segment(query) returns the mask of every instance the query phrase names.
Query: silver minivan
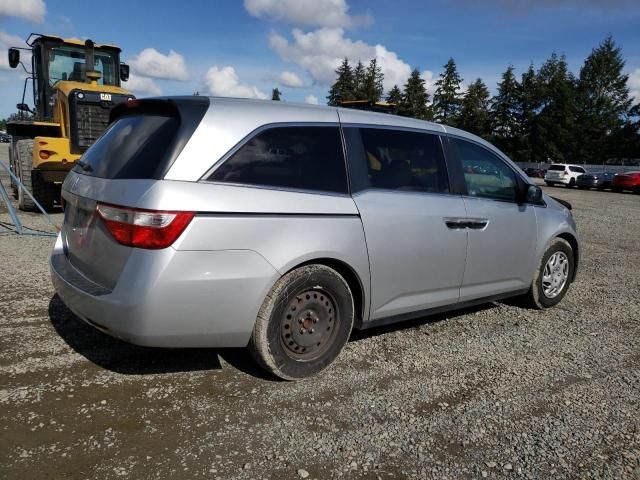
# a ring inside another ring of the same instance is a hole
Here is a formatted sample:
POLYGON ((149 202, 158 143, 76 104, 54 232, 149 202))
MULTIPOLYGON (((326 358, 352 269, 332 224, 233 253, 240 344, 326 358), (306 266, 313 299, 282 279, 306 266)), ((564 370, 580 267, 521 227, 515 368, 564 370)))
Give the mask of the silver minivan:
POLYGON ((131 343, 160 347, 247 347, 261 366, 283 379, 304 378, 321 370, 335 359, 353 331, 517 295, 534 308, 552 307, 562 299, 575 276, 579 258, 579 242, 569 205, 550 198, 499 150, 477 137, 447 126, 385 114, 299 104, 195 96, 130 101, 113 109, 110 128, 86 152, 62 185, 66 219, 51 256, 52 279, 59 296, 74 313, 97 329, 131 343))

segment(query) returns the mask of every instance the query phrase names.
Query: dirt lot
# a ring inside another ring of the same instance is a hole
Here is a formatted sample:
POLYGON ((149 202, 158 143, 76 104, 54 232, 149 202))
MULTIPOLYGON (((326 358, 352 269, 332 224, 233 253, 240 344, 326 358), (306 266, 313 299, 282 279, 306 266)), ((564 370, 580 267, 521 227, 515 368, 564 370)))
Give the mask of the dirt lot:
MULTIPOLYGON (((102 334, 75 318, 55 296, 49 278, 47 262, 54 238, 0 235, 0 478, 15 479, 60 478, 338 478, 640 478, 640 196, 554 188, 551 193, 572 202, 583 245, 583 260, 578 279, 560 306, 542 313, 500 303, 355 335, 333 367, 312 380, 288 384, 264 377, 244 351, 188 350, 154 350, 127 345, 102 334)), ((41 215, 21 214, 25 226, 46 228, 41 215)), ((7 211, 0 206, 0 221, 8 221, 7 211)), ((6 161, 6 146, 1 145, 0 158, 6 161)))

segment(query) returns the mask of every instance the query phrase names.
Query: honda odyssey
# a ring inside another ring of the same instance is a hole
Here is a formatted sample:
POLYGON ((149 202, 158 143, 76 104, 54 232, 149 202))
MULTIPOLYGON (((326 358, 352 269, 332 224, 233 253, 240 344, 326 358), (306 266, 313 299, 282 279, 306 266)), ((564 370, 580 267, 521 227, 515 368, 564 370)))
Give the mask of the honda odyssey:
POLYGON ((535 308, 552 307, 564 297, 577 272, 580 250, 574 220, 568 207, 543 193, 514 163, 492 145, 475 136, 447 126, 380 113, 287 103, 197 96, 135 100, 114 107, 107 131, 89 148, 65 180, 62 190, 65 207, 65 220, 51 256, 52 279, 59 297, 77 316, 103 332, 135 344, 159 347, 247 347, 260 365, 283 379, 297 379, 317 373, 335 359, 353 331, 516 295, 535 308))

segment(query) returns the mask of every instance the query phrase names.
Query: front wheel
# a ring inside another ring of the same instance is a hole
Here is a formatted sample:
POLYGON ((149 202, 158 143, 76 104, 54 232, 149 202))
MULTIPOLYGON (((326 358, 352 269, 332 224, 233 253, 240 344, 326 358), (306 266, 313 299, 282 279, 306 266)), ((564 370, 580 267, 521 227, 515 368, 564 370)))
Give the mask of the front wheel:
POLYGON ((570 244, 565 240, 561 238, 555 238, 544 254, 535 273, 533 281, 529 291, 525 296, 524 300, 530 306, 537 309, 542 309, 551 307, 559 303, 565 295, 573 278, 575 266, 575 258, 573 250, 570 244))
POLYGON ((307 265, 294 270, 283 276, 273 287, 267 296, 259 312, 249 345, 249 349, 256 362, 276 376, 286 380, 296 380, 314 375, 329 365, 338 355, 348 340, 353 326, 354 318, 354 305, 352 293, 344 278, 334 270, 324 265, 307 265))

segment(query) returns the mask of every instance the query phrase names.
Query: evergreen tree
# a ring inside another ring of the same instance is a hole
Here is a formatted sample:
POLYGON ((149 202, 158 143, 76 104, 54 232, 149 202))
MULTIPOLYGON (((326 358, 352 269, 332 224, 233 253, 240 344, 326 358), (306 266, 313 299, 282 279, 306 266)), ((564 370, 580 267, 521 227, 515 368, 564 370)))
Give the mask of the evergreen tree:
POLYGON ((579 162, 583 159, 575 158, 576 138, 576 125, 575 78, 568 70, 567 62, 564 56, 559 57, 554 53, 540 68, 537 75, 540 92, 540 111, 536 120, 538 135, 538 150, 537 148, 538 161, 569 162, 579 162))
POLYGON ((428 120, 432 120, 432 115, 428 105, 429 96, 425 87, 425 82, 420 76, 418 69, 414 69, 405 84, 401 102, 398 109, 398 114, 405 116, 419 119, 428 120))
POLYGON ((636 159, 640 158, 640 102, 630 109, 626 117, 622 126, 614 131, 611 136, 611 143, 612 147, 609 152, 608 159, 612 157, 627 164, 632 159, 636 159))
POLYGON ((354 84, 353 71, 346 57, 341 64, 336 70, 335 72, 337 76, 336 82, 331 86, 328 97, 328 105, 339 106, 342 101, 354 100, 354 84))
POLYGON ((356 66, 353 70, 354 86, 354 100, 365 100, 366 98, 365 88, 366 74, 366 70, 364 64, 359 60, 356 66))
POLYGON ((402 102, 402 92, 397 85, 393 85, 395 86, 388 92, 386 99, 387 102, 394 104, 398 107, 402 102))
POLYGON ((272 90, 272 96, 271 100, 274 101, 281 101, 281 93, 277 87, 273 89, 272 90))
POLYGON ((515 160, 519 160, 516 155, 518 150, 518 144, 521 132, 518 115, 519 111, 520 86, 517 81, 514 74, 514 68, 510 65, 502 75, 501 80, 498 84, 498 91, 496 96, 492 100, 490 117, 491 121, 493 142, 506 154, 515 160))
POLYGON ((462 80, 458 74, 456 65, 454 60, 451 57, 444 66, 444 72, 440 76, 436 84, 436 88, 433 99, 433 111, 435 118, 438 122, 445 123, 455 124, 461 108, 462 95, 460 91, 462 80))
POLYGON ((580 71, 576 93, 578 134, 578 154, 581 160, 591 163, 601 163, 605 161, 609 150, 612 146, 610 135, 624 127, 624 116, 628 113, 632 102, 629 97, 628 76, 623 73, 625 62, 622 57, 621 50, 609 35, 588 57, 580 71))
POLYGON ((489 116, 490 94, 486 86, 479 77, 469 87, 462 101, 458 125, 461 128, 484 138, 489 138, 489 116))
POLYGON ((521 161, 528 161, 533 162, 537 155, 538 138, 537 123, 537 116, 540 105, 540 94, 536 72, 532 63, 528 69, 521 77, 519 103, 519 130, 521 134, 517 158, 521 161))
POLYGON ((378 102, 382 97, 384 91, 383 86, 383 82, 384 78, 381 67, 377 63, 377 59, 373 58, 370 62, 368 67, 367 67, 364 80, 363 91, 364 98, 373 102, 378 102))

